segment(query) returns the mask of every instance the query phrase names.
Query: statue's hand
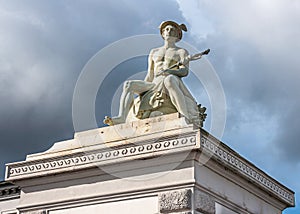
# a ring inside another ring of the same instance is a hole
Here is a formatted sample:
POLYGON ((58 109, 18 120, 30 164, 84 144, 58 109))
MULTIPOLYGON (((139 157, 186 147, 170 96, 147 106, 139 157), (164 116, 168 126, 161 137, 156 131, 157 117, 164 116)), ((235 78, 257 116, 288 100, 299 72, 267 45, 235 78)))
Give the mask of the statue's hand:
POLYGON ((157 76, 163 75, 166 74, 166 73, 168 69, 166 70, 160 70, 157 74, 157 76))
POLYGON ((168 75, 170 74, 173 75, 180 77, 184 77, 188 75, 188 68, 180 68, 178 69, 168 69, 164 70, 164 73, 168 75))
POLYGON ((111 126, 113 125, 113 122, 111 117, 105 116, 105 119, 104 117, 103 123, 108 125, 111 126))

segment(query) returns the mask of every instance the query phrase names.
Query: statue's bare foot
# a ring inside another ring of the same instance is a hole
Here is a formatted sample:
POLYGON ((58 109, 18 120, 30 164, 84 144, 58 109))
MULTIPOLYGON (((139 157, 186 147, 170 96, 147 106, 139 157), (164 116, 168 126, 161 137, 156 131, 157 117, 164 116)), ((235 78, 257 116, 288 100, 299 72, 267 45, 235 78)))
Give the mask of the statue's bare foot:
POLYGON ((110 118, 112 117, 105 116, 104 121, 103 119, 103 123, 108 125, 111 126, 123 123, 125 123, 125 119, 124 119, 121 117, 116 117, 110 118))
POLYGON ((103 123, 109 125, 110 126, 114 125, 112 120, 113 119, 107 116, 106 115, 103 121, 103 123))

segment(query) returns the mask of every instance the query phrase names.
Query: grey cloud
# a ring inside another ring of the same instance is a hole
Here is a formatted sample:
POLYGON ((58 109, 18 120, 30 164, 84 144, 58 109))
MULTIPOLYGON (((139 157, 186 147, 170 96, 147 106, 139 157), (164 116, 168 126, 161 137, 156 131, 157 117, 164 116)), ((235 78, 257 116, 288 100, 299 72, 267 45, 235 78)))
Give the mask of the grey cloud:
MULTIPOLYGON (((0 34, 0 98, 1 102, 0 111, 0 122, 1 150, 0 161, 1 165, 0 178, 4 177, 4 163, 14 161, 23 160, 26 154, 44 151, 56 141, 72 138, 74 130, 72 124, 72 97, 77 78, 87 61, 103 47, 119 39, 137 34, 152 33, 158 33, 158 26, 162 20, 171 19, 183 21, 176 2, 170 0, 164 1, 154 1, 144 2, 135 0, 127 1, 65 0, 61 1, 17 0, 8 0, 0 2, 0 21, 1 25, 0 34)), ((102 102, 103 106, 99 105, 100 99, 107 97, 113 93, 128 74, 122 76, 114 75, 110 80, 118 84, 107 84, 104 89, 110 92, 104 95, 101 88, 96 104, 98 108, 96 114, 100 126, 102 116, 109 113, 110 109, 109 102, 102 102)), ((131 70, 130 64, 126 67, 131 70)))
MULTIPOLYGON (((298 52, 300 48, 298 40, 300 34, 299 25, 300 15, 297 10, 300 4, 293 1, 284 2, 280 1, 272 2, 265 4, 261 1, 242 2, 232 1, 215 1, 209 2, 199 0, 190 5, 183 1, 179 1, 185 17, 191 26, 191 30, 197 46, 209 46, 213 50, 208 57, 212 62, 221 78, 227 99, 228 109, 227 126, 226 130, 237 135, 250 123, 255 122, 255 128, 260 127, 261 131, 276 127, 276 130, 272 130, 273 136, 270 146, 274 145, 280 149, 285 158, 294 161, 300 161, 299 156, 295 151, 299 151, 297 140, 300 136, 296 130, 300 121, 299 117, 295 117, 300 105, 299 86, 298 82, 300 78, 298 52), (274 124, 266 128, 262 120, 269 120, 274 118, 274 124), (198 18, 203 20, 197 23, 198 18), (290 124, 295 125, 291 129, 290 124), (208 23, 203 26, 203 22, 208 23)), ((231 141, 235 139, 231 136, 231 141)))

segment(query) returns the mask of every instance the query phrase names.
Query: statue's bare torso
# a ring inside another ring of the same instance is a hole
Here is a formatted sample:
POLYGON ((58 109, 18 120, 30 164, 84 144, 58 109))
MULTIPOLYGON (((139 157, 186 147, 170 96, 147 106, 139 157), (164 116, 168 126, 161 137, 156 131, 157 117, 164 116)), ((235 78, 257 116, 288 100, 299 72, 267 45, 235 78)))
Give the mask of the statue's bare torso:
MULTIPOLYGON (((161 75, 161 71, 163 71, 169 68, 180 61, 183 65, 185 62, 185 58, 187 58, 188 54, 188 52, 184 49, 177 47, 167 48, 163 46, 163 47, 156 48, 151 51, 149 57, 149 64, 148 75, 150 75, 154 77, 154 78, 160 75, 161 75)), ((152 78, 148 79, 144 79, 151 82, 152 78)), ((165 75, 169 75, 166 72, 165 75)))

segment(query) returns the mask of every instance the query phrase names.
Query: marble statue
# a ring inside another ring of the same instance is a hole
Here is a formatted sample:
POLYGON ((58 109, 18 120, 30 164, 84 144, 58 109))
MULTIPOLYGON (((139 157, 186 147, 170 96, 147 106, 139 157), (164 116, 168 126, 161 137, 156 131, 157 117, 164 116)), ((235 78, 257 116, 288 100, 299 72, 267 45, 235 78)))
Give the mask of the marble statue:
POLYGON ((209 54, 209 49, 203 52, 190 56, 187 50, 176 46, 176 43, 182 39, 182 31, 187 31, 186 25, 182 24, 180 25, 172 21, 163 21, 159 27, 161 36, 164 40, 164 45, 161 47, 152 49, 149 55, 148 62, 148 71, 144 80, 130 80, 125 82, 120 101, 119 114, 117 117, 110 117, 106 116, 103 122, 108 125, 114 125, 124 123, 134 117, 141 119, 178 112, 192 122, 201 123, 206 116, 204 107, 198 106, 195 100, 181 79, 189 74, 189 61, 200 59, 205 54, 209 54), (140 95, 135 100, 134 96, 135 94, 140 95))

